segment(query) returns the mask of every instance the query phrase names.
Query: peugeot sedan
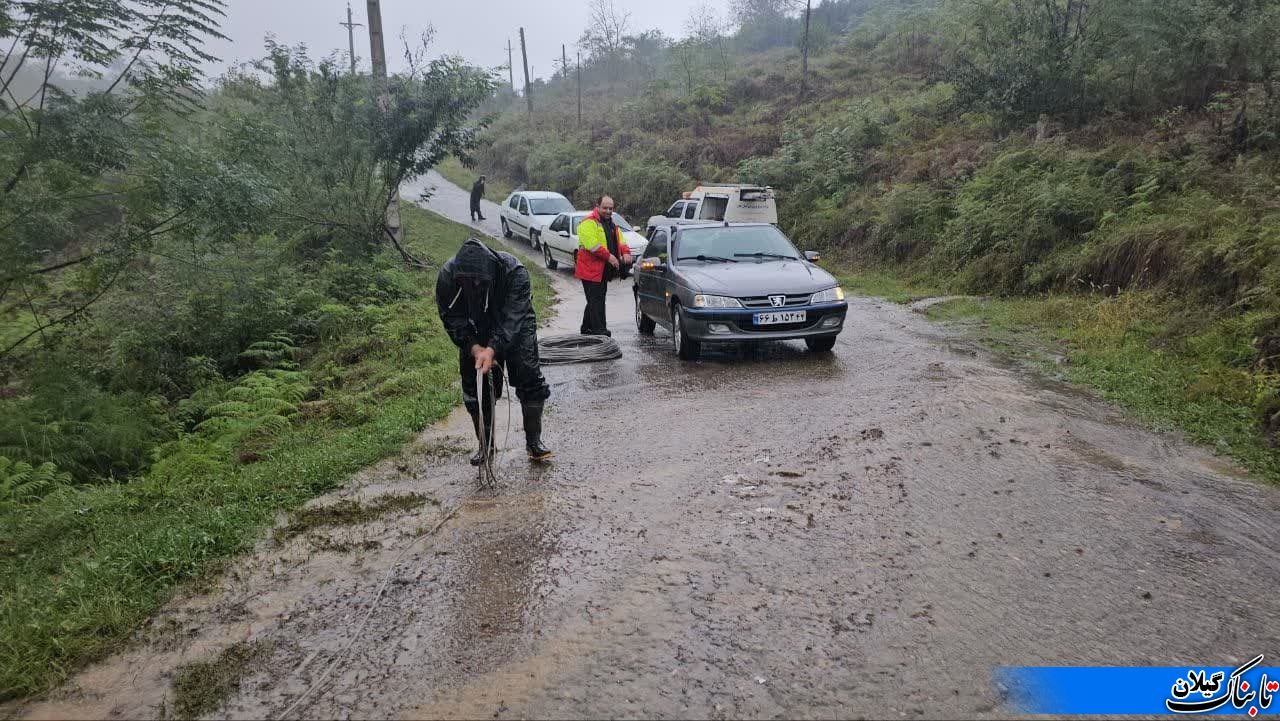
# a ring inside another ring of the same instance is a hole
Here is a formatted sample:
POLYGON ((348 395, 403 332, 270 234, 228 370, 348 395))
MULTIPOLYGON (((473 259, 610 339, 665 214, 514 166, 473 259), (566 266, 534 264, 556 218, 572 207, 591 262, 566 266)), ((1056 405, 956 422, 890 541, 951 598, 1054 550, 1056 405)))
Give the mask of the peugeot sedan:
POLYGON ((698 357, 703 343, 803 339, 811 352, 830 352, 842 328, 847 311, 844 293, 832 275, 814 264, 820 257, 814 252, 801 253, 777 227, 769 224, 708 224, 656 227, 635 271, 635 314, 639 332, 650 335, 658 324, 672 331, 674 349, 680 358, 692 361, 698 357))

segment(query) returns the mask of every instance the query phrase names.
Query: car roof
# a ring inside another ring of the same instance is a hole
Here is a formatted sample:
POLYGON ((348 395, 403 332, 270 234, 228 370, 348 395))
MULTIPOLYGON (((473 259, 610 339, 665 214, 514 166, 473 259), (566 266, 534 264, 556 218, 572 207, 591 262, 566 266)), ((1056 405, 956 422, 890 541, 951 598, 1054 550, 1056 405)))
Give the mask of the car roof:
POLYGON ((728 223, 720 222, 703 223, 691 224, 687 223, 683 224, 671 224, 680 232, 692 229, 716 228, 731 227, 760 227, 764 226, 773 227, 773 224, 761 222, 732 222, 728 223))
MULTIPOLYGON (((568 215, 572 217, 584 217, 590 214, 595 211, 578 210, 573 211, 562 214, 568 215)), ((615 211, 614 215, 619 215, 625 218, 625 215, 621 213, 615 211)))
POLYGON ((513 195, 518 194, 523 195, 528 198, 565 198, 562 194, 552 191, 513 191, 513 195))

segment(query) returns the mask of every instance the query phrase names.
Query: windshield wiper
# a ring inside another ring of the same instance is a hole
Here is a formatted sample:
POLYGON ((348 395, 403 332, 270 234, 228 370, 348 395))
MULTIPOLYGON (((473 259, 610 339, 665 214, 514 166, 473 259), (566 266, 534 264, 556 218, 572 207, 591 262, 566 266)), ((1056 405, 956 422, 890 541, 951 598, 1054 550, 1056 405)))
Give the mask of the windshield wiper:
POLYGON ((689 260, 712 261, 730 263, 736 263, 737 261, 731 258, 727 258, 719 256, 704 255, 700 255, 694 256, 686 256, 678 258, 677 260, 689 260))
POLYGON ((734 253, 735 257, 745 257, 768 258, 791 260, 799 260, 794 256, 765 252, 756 252, 754 253, 734 253))

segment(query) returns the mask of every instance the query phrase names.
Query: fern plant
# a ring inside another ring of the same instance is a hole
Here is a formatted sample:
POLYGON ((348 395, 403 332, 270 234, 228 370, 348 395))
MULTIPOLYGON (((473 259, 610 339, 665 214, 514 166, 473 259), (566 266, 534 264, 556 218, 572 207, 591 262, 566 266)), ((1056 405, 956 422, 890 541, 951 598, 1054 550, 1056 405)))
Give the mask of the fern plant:
POLYGON ((7 457, 0 455, 0 510, 9 511, 16 507, 32 504, 56 488, 70 484, 71 480, 70 474, 59 471, 55 464, 48 462, 36 466, 20 461, 14 461, 7 457))
POLYGON ((155 473, 160 476, 175 479, 196 477, 215 472, 231 460, 236 450, 248 443, 261 443, 287 430, 310 386, 307 375, 299 371, 279 369, 253 371, 222 391, 220 398, 205 409, 205 418, 195 425, 193 431, 158 449, 155 473))
POLYGON ((240 358, 259 368, 271 368, 293 370, 298 367, 296 361, 298 350, 291 336, 285 333, 273 333, 268 340, 255 342, 240 354, 240 358))

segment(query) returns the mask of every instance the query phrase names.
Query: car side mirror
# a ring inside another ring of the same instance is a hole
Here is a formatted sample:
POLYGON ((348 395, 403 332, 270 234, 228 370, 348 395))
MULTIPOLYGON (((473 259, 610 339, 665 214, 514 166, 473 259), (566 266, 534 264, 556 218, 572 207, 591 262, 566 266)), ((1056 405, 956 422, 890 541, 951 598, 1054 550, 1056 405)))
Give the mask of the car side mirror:
POLYGON ((663 260, 655 258, 650 258, 644 259, 640 262, 640 269, 645 271, 660 272, 664 272, 666 267, 663 260))
POLYGON ((821 259, 821 254, 815 251, 805 251, 804 254, 806 260, 813 263, 818 263, 821 259))

